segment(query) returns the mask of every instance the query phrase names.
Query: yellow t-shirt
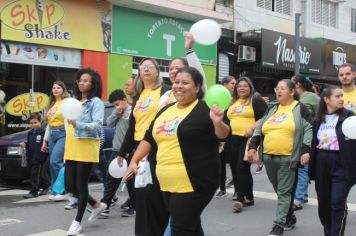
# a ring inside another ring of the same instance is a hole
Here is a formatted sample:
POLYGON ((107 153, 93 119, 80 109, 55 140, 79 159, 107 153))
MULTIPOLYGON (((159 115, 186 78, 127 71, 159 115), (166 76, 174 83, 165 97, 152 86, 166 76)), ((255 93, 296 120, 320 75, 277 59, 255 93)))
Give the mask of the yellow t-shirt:
POLYGON ((285 106, 279 105, 277 112, 266 120, 262 126, 262 132, 264 136, 263 145, 263 153, 267 154, 276 155, 283 155, 290 156, 292 153, 295 128, 295 123, 293 113, 293 108, 297 105, 298 101, 294 101, 292 104, 285 106))
POLYGON ((83 162, 91 162, 98 163, 99 161, 99 157, 100 141, 99 139, 83 138, 76 138, 74 135, 74 129, 72 125, 69 125, 66 130, 66 137, 65 146, 64 159, 67 160, 71 160, 83 162))
POLYGON ((57 101, 55 103, 48 111, 47 113, 48 125, 51 126, 57 127, 59 126, 63 126, 64 124, 64 118, 62 112, 62 105, 64 101, 64 98, 63 100, 57 101))
POLYGON ((252 100, 249 104, 245 104, 247 103, 245 99, 238 99, 235 103, 230 106, 227 112, 227 117, 229 118, 232 131, 232 135, 244 136, 245 132, 246 129, 252 127, 255 123, 255 118, 253 109, 252 104, 252 100))
POLYGON ((170 192, 181 193, 193 192, 194 191, 187 173, 182 154, 177 134, 177 130, 180 123, 192 110, 198 102, 198 99, 184 109, 178 109, 176 104, 170 107, 157 118, 153 127, 152 134, 158 146, 157 155, 157 159, 156 174, 159 181, 161 190, 170 192))
POLYGON ((159 88, 154 90, 150 89, 144 89, 141 93, 139 99, 136 104, 133 110, 133 114, 135 118, 136 122, 134 136, 134 140, 136 141, 140 141, 144 138, 145 133, 155 116, 157 111, 160 98, 161 88, 162 87, 159 88))
POLYGON ((356 112, 356 89, 352 90, 354 91, 348 93, 344 92, 343 91, 344 107, 347 109, 354 112, 355 114, 356 112))

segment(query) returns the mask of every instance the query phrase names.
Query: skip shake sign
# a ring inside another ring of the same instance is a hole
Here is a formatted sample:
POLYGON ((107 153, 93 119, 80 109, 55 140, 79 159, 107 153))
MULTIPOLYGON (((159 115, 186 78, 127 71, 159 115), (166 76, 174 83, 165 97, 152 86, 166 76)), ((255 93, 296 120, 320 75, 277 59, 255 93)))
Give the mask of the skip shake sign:
MULTIPOLYGON (((278 69, 287 70, 293 71, 295 64, 295 40, 294 36, 264 29, 262 31, 262 66, 267 67, 278 69)), ((299 48, 300 66, 300 71, 307 73, 321 73, 321 44, 313 40, 301 38, 301 44, 299 48)))

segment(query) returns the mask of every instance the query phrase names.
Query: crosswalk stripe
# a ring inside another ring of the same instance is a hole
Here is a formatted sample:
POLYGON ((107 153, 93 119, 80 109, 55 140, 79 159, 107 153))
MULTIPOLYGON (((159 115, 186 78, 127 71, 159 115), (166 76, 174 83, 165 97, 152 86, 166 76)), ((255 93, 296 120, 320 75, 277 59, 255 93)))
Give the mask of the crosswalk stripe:
POLYGON ((22 195, 28 193, 28 190, 23 190, 15 189, 11 189, 13 190, 8 190, 0 191, 0 196, 11 195, 22 195))
POLYGON ((20 223, 23 221, 16 219, 11 219, 10 218, 6 219, 0 220, 0 226, 4 226, 14 224, 20 223))
MULTIPOLYGON (((24 236, 63 236, 67 235, 67 231, 60 229, 54 229, 56 230, 47 231, 34 234, 26 235, 24 236)), ((84 234, 78 234, 78 236, 84 236, 84 234)))

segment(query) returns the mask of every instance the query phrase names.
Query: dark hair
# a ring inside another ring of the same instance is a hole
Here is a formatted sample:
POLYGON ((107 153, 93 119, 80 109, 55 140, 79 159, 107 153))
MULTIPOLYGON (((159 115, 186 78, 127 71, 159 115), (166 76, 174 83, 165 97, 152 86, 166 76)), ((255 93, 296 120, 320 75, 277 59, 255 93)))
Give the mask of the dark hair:
POLYGON ((94 97, 102 98, 102 81, 100 76, 97 72, 90 68, 83 68, 78 71, 76 75, 76 79, 74 85, 74 93, 76 97, 80 100, 82 97, 82 93, 80 92, 78 83, 77 83, 82 75, 84 74, 88 74, 91 76, 91 80, 92 86, 91 90, 90 90, 87 98, 90 99, 94 97))
POLYGON ((340 89, 340 87, 333 85, 329 85, 325 87, 324 88, 320 95, 320 101, 318 110, 316 114, 316 122, 319 123, 324 123, 325 121, 325 115, 327 112, 327 105, 324 100, 325 97, 330 98, 335 90, 338 89, 340 89))
MULTIPOLYGON (((53 89, 53 85, 57 85, 61 87, 63 90, 63 92, 61 98, 63 99, 69 97, 70 97, 69 91, 67 89, 65 84, 63 83, 65 82, 60 81, 56 81, 54 82, 53 83, 52 87, 53 89)), ((50 94, 49 107, 49 109, 55 104, 56 100, 51 90, 50 94)))
POLYGON ((110 94, 108 99, 110 103, 112 103, 118 100, 125 100, 126 98, 126 96, 124 92, 120 89, 117 89, 113 91, 112 90, 111 94, 110 94))
POLYGON ((289 79, 283 79, 279 81, 278 84, 281 82, 285 82, 286 83, 288 88, 292 91, 294 91, 294 95, 293 98, 298 101, 299 100, 299 96, 297 92, 296 91, 296 86, 294 82, 293 84, 293 81, 289 79))
POLYGON ((185 58, 181 57, 176 57, 174 58, 169 62, 168 67, 170 67, 170 65, 171 65, 173 61, 177 60, 181 61, 184 66, 189 66, 188 62, 185 58))
POLYGON ((350 67, 352 72, 355 72, 356 70, 355 71, 355 66, 353 64, 349 63, 345 63, 339 66, 339 71, 340 69, 340 68, 349 67, 350 67))
POLYGON ((152 89, 156 89, 160 87, 162 85, 163 81, 163 80, 160 76, 160 70, 158 62, 155 59, 151 58, 143 58, 139 64, 138 71, 138 73, 135 79, 134 78, 136 94, 139 95, 143 91, 144 87, 143 81, 142 80, 140 76, 140 66, 141 66, 143 62, 148 60, 152 62, 156 69, 158 74, 158 77, 156 78, 156 82, 152 89))
POLYGON ((204 91, 202 90, 203 82, 203 77, 201 73, 196 69, 193 67, 192 67, 186 66, 188 67, 184 67, 180 68, 177 72, 177 76, 180 73, 186 73, 190 75, 196 87, 200 89, 199 90, 197 94, 197 98, 200 99, 202 99, 204 96, 204 91))
POLYGON ((251 101, 251 100, 255 93, 255 89, 253 84, 250 78, 248 77, 243 76, 243 77, 238 78, 234 87, 232 98, 232 103, 233 103, 240 98, 239 97, 237 91, 237 87, 239 83, 243 81, 247 83, 249 87, 250 91, 250 93, 247 99, 247 103, 248 105, 251 101))
POLYGON ((303 90, 306 91, 310 92, 314 92, 313 89, 313 84, 311 80, 307 77, 302 76, 304 75, 298 74, 292 77, 292 79, 293 79, 295 83, 299 83, 303 90))
POLYGON ((28 118, 29 121, 33 119, 36 119, 41 122, 42 120, 42 115, 38 112, 33 112, 35 113, 31 113, 29 119, 28 118))
POLYGON ((226 76, 222 78, 221 83, 223 85, 227 84, 231 82, 231 80, 236 80, 234 76, 229 76, 231 75, 227 76, 226 76))

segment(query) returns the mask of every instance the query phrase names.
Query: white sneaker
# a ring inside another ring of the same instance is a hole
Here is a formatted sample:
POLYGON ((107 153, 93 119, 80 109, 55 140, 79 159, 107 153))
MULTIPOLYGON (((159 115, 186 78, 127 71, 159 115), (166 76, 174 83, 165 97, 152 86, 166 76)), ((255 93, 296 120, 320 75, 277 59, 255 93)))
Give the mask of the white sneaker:
POLYGON ((50 194, 48 197, 48 199, 53 201, 55 196, 56 195, 50 194))
POLYGON ((67 235, 74 236, 80 234, 82 230, 82 226, 81 226, 80 222, 79 222, 75 220, 73 220, 71 225, 67 233, 67 235))
POLYGON ((67 196, 59 194, 57 194, 53 197, 51 197, 53 198, 49 200, 57 201, 61 201, 68 200, 67 196))
POLYGON ((91 222, 95 220, 100 214, 101 213, 107 208, 107 204, 101 202, 99 207, 95 208, 93 208, 91 213, 88 219, 88 222, 91 222))

